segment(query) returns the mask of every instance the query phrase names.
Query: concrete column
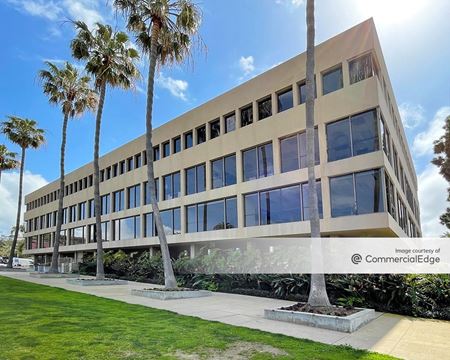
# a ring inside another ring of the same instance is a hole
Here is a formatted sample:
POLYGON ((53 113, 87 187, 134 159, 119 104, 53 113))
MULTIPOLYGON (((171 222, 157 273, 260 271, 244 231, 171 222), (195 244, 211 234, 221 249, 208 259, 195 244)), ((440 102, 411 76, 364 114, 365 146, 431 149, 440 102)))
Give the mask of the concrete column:
POLYGON ((274 174, 280 174, 281 172, 281 157, 280 142, 278 138, 273 138, 272 140, 273 154, 273 160, 274 174))
POLYGON ((272 106, 272 115, 274 115, 278 113, 278 100, 276 92, 271 94, 272 106))
POLYGON ((190 248, 189 253, 191 259, 193 259, 196 255, 196 245, 194 244, 190 244, 190 248))
POLYGON ((237 129, 241 127, 241 113, 240 109, 235 109, 236 128, 237 129))
POLYGON ((252 104, 253 119, 253 123, 257 122, 259 120, 258 111, 258 103, 257 101, 253 101, 252 104))
POLYGON ((205 186, 206 190, 208 190, 212 189, 212 172, 211 161, 209 160, 205 162, 205 186))
POLYGON ((293 103, 294 106, 296 106, 300 104, 299 99, 298 83, 297 82, 292 85, 293 103))
POLYGON ((349 69, 349 65, 348 61, 343 61, 342 64, 343 83, 343 86, 346 87, 350 85, 349 69))

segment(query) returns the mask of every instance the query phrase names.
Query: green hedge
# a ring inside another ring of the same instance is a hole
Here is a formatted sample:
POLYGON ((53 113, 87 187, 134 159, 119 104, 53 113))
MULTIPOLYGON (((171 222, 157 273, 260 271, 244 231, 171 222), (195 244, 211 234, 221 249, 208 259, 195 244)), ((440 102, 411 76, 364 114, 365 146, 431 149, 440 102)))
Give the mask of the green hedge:
MULTIPOLYGON (((326 275, 328 293, 332 303, 349 307, 356 306, 366 307, 381 311, 421 317, 450 320, 450 278, 449 274, 439 275, 421 275, 381 274, 359 275, 326 275)), ((211 274, 224 259, 220 251, 213 251, 209 254, 204 254, 192 259, 183 257, 173 261, 174 270, 180 286, 217 291, 298 301, 306 301, 309 293, 309 275, 297 274, 211 274)), ((111 252, 105 253, 104 259, 106 276, 136 281, 159 284, 164 284, 164 278, 162 261, 159 255, 150 257, 148 253, 132 253, 127 255, 123 251, 111 252)), ((95 275, 96 266, 95 261, 92 257, 85 257, 80 265, 80 274, 95 275)))

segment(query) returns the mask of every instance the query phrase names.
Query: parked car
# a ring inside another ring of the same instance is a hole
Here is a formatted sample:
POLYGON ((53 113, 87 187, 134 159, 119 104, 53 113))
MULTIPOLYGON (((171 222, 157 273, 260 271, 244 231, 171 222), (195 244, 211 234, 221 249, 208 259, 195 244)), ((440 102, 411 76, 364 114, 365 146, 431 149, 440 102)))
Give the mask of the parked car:
POLYGON ((16 268, 28 268, 34 266, 34 260, 27 258, 22 258, 14 257, 13 260, 13 267, 16 268))

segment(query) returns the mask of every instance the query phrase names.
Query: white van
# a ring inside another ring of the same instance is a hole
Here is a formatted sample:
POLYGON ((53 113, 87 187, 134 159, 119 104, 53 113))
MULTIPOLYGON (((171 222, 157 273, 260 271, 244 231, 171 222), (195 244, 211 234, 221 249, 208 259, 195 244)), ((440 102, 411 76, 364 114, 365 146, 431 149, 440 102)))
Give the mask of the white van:
POLYGON ((34 260, 27 258, 20 258, 14 257, 13 260, 13 267, 16 268, 28 268, 34 266, 34 260))

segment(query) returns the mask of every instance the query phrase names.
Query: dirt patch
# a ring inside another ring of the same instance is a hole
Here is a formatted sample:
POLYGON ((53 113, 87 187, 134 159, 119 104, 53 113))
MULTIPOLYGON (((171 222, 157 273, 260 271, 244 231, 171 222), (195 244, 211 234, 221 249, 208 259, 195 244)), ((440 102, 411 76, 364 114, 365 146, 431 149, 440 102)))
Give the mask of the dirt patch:
POLYGON ((280 349, 268 345, 248 342, 234 342, 231 346, 224 350, 209 350, 202 354, 185 353, 178 350, 175 354, 176 358, 180 360, 247 360, 257 353, 262 353, 272 355, 273 358, 283 355, 287 355, 287 353, 280 349))
POLYGON ((285 307, 281 307, 280 310, 284 310, 302 312, 325 315, 339 316, 342 317, 351 315, 356 313, 360 311, 360 310, 353 308, 347 308, 335 306, 325 307, 313 307, 305 303, 298 303, 291 306, 285 307))

